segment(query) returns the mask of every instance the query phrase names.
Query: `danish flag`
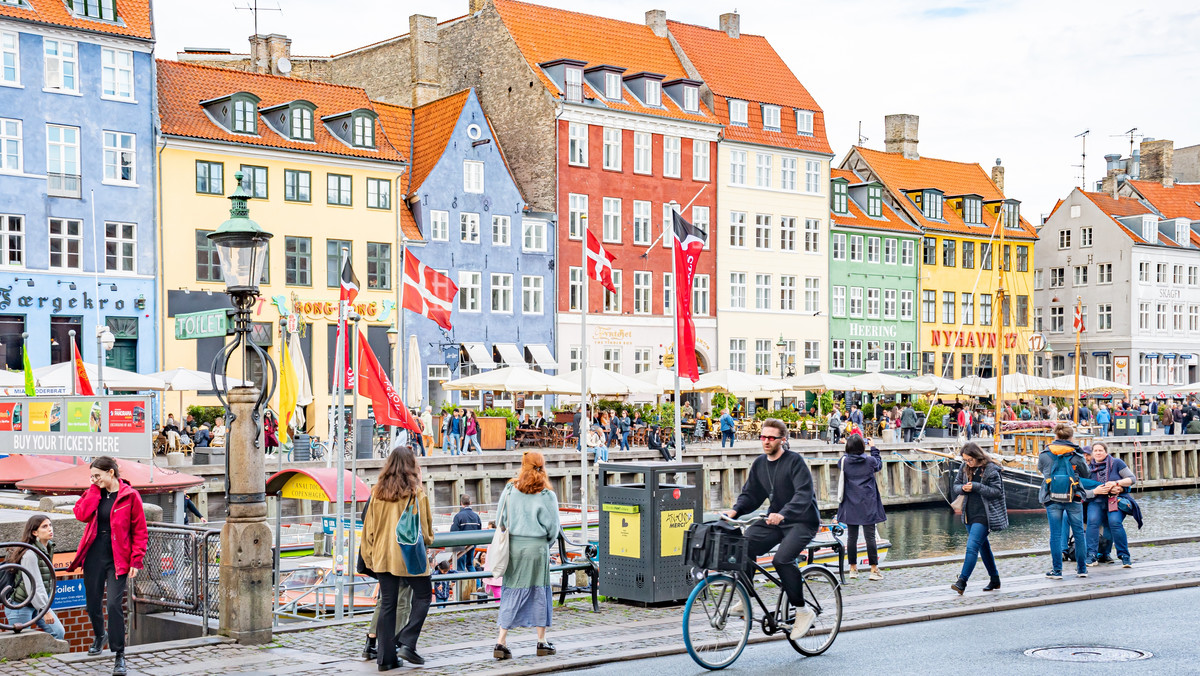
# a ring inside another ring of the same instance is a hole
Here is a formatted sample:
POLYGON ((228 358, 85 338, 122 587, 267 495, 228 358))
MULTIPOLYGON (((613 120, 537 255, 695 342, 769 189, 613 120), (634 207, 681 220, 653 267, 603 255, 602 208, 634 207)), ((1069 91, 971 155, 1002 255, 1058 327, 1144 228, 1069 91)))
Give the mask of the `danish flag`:
POLYGON ((1077 305, 1074 311, 1073 327, 1077 332, 1081 333, 1086 330, 1083 319, 1081 307, 1077 305))
POLYGON ((586 256, 588 275, 602 284, 606 289, 615 294, 617 290, 612 279, 613 262, 616 257, 604 249, 599 240, 589 229, 586 240, 586 256))
POLYGON ((409 251, 405 254, 403 301, 404 308, 433 320, 444 329, 448 330, 452 328, 450 319, 453 302, 459 288, 447 276, 429 267, 420 261, 409 251))

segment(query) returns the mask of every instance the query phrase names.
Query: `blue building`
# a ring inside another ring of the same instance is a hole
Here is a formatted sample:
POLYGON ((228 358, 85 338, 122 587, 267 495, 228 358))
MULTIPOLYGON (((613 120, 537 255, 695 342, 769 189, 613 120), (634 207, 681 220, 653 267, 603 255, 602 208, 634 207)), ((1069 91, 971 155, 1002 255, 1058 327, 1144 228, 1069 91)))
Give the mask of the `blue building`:
MULTIPOLYGON (((107 326, 117 339, 105 363, 119 368, 147 372, 158 369, 156 262, 159 258, 155 216, 154 43, 149 0, 75 0, 5 0, 0 3, 0 343, 7 368, 21 368, 22 331, 29 333, 29 353, 33 368, 70 360, 69 332, 74 330, 86 362, 97 362, 97 328, 107 326)), ((177 251, 180 261, 192 261, 192 251, 177 251)))
MULTIPOLYGON (((556 294, 554 271, 554 215, 528 211, 474 90, 468 90, 413 108, 413 143, 407 202, 424 240, 410 243, 408 251, 428 266, 447 274, 460 288, 452 316, 452 331, 444 331, 435 322, 405 310, 404 353, 415 335, 420 349, 421 370, 413 375, 422 379, 423 401, 437 408, 446 400, 474 407, 484 405, 480 392, 445 392, 440 385, 445 381, 502 366, 524 365, 552 372, 559 367, 553 358, 556 294)), ((524 401, 525 409, 536 411, 546 403, 540 396, 524 401)), ((512 399, 496 399, 495 407, 512 407, 512 399)))

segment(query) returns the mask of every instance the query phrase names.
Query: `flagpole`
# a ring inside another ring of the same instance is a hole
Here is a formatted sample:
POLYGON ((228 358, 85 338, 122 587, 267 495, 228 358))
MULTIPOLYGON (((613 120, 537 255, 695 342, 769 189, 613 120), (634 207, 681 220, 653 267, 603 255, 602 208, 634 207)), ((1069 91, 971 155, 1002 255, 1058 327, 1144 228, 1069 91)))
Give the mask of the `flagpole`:
POLYGON ((587 249, 588 217, 586 212, 580 216, 583 232, 581 238, 581 333, 580 353, 581 393, 580 411, 581 415, 578 440, 581 454, 581 484, 580 493, 581 497, 580 524, 583 542, 587 543, 589 535, 588 492, 589 475, 587 434, 591 426, 588 414, 587 384, 588 364, 588 348, 586 326, 589 307, 589 278, 587 249))
MULTIPOLYGON (((337 390, 337 432, 332 452, 336 455, 337 470, 336 497, 337 502, 334 557, 335 583, 335 619, 343 619, 344 584, 343 571, 345 560, 344 539, 344 524, 345 502, 344 484, 345 460, 344 456, 345 440, 345 369, 344 354, 347 325, 348 304, 339 298, 337 355, 334 362, 340 366, 335 375, 335 386, 337 390)), ((341 276, 344 270, 348 253, 347 248, 341 247, 339 253, 339 295, 341 295, 341 276)))
MULTIPOLYGON (((281 422, 289 441, 293 444, 294 449, 295 441, 291 432, 287 427, 290 417, 283 409, 284 402, 282 392, 280 392, 280 409, 277 416, 277 442, 278 440, 278 430, 281 422)), ((282 341, 280 355, 280 364, 282 367, 284 354, 289 349, 289 334, 286 317, 284 317, 281 326, 282 341)), ((282 459, 284 450, 282 441, 277 449, 277 471, 282 471, 283 465, 282 459)), ((277 510, 277 526, 281 513, 281 508, 277 510)), ((282 385, 284 377, 281 371, 279 381, 282 385)), ((293 403, 293 416, 295 407, 293 403)), ((289 359, 289 368, 291 368, 289 359)))
MULTIPOLYGON (((680 378, 679 371, 681 355, 680 351, 679 320, 679 307, 681 292, 676 262, 676 249, 679 243, 675 233, 674 222, 674 215, 670 224, 672 280, 676 296, 672 314, 673 318, 675 351, 674 368, 674 405, 673 418, 676 461, 682 462, 681 404, 680 399, 680 378)), ((673 211, 678 204, 673 202, 669 203, 673 211)), ((664 237, 668 236, 664 230, 664 237)))
MULTIPOLYGON (((396 387, 407 396, 404 379, 406 374, 405 361, 403 355, 405 336, 405 324, 404 299, 406 280, 407 237, 401 231, 399 237, 401 247, 400 256, 396 311, 399 315, 397 322, 399 331, 397 336, 396 345, 392 352, 391 357, 397 361, 393 366, 393 370, 396 375, 396 387)), ((390 447, 395 447, 398 429, 396 425, 391 426, 390 447)), ((407 377, 412 378, 414 374, 409 373, 407 377)))
POLYGON ((1077 296, 1077 305, 1075 311, 1075 318, 1079 324, 1076 327, 1076 338, 1074 372, 1075 385, 1074 400, 1074 409, 1073 422, 1077 427, 1079 422, 1080 394, 1080 386, 1081 342, 1081 335, 1084 328, 1081 307, 1081 296, 1077 296))
MULTIPOLYGON (((355 428, 357 428, 357 408, 358 392, 357 383, 359 367, 359 325, 360 315, 351 312, 353 338, 352 364, 355 379, 351 397, 352 409, 351 419, 355 428)), ((353 505, 349 517, 351 524, 349 531, 349 540, 348 553, 352 555, 355 551, 356 520, 355 516, 357 512, 356 492, 357 480, 351 483, 352 494, 350 498, 353 505)), ((351 473, 353 477, 357 478, 357 446, 362 440, 354 439, 355 447, 351 456, 351 473)), ((355 588, 353 582, 350 586, 349 606, 353 615, 355 588)), ((373 449, 373 435, 374 429, 372 425, 368 447, 373 449)), ((343 474, 339 478, 339 488, 344 487, 345 481, 343 474)))
POLYGON ((71 346, 71 353, 70 355, 72 376, 70 380, 71 382, 71 392, 72 396, 77 395, 78 371, 78 362, 76 358, 76 349, 75 337, 76 333, 73 329, 68 332, 71 346))

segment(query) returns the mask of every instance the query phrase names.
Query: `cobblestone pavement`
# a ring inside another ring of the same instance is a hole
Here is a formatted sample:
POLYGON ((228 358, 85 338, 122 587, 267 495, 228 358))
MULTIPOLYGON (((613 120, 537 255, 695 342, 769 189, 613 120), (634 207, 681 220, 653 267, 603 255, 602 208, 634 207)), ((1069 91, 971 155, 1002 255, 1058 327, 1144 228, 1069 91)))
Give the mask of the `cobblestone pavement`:
MULTIPOLYGON (((883 581, 848 580, 842 589, 845 602, 844 622, 859 622, 959 609, 965 613, 980 612, 983 606, 1083 592, 1096 592, 1149 583, 1200 581, 1200 541, 1180 544, 1134 547, 1134 568, 1106 565, 1092 566, 1090 579, 1077 579, 1068 561, 1064 581, 1045 580, 1044 573, 1050 566, 1048 556, 1002 557, 998 562, 1004 584, 999 593, 982 593, 987 577, 981 563, 977 568, 965 595, 960 597, 948 588, 962 564, 952 563, 884 569, 883 581)), ((427 619, 419 648, 427 662, 422 671, 433 675, 560 666, 567 668, 579 666, 579 658, 615 656, 633 650, 681 648, 680 606, 645 608, 610 602, 602 603, 600 613, 592 613, 589 600, 577 597, 555 611, 550 636, 559 649, 557 657, 535 657, 536 636, 532 630, 515 630, 508 641, 515 658, 501 666, 490 658, 496 631, 496 608, 436 611, 427 619)), ((360 657, 367 623, 363 621, 294 632, 276 633, 272 645, 252 647, 226 643, 129 654, 130 673, 157 676, 227 674, 304 676, 333 673, 378 673, 373 662, 363 662, 360 657)), ((0 675, 40 675, 69 676, 111 673, 111 659, 90 661, 52 656, 0 664, 0 675)), ((763 595, 772 600, 780 590, 767 588, 763 595)))

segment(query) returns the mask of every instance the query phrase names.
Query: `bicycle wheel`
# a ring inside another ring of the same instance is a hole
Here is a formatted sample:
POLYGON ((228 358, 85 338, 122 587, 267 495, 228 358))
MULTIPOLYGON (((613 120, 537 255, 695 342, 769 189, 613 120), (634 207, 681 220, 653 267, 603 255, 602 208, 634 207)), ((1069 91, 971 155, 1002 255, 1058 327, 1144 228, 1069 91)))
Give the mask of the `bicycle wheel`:
MULTIPOLYGON (((804 604, 816 614, 812 628, 798 640, 793 640, 788 635, 787 640, 796 651, 808 657, 820 655, 831 646, 840 630, 843 612, 842 598, 838 578, 823 566, 813 565, 802 569, 804 604)), ((788 622, 793 621, 794 613, 784 594, 781 602, 784 608, 783 616, 788 618, 788 622)))
POLYGON ((737 659, 747 643, 750 629, 753 621, 749 595, 744 588, 735 578, 728 575, 721 574, 710 576, 696 584, 686 603, 683 615, 683 636, 688 653, 696 663, 705 668, 715 670, 727 667, 737 659))

